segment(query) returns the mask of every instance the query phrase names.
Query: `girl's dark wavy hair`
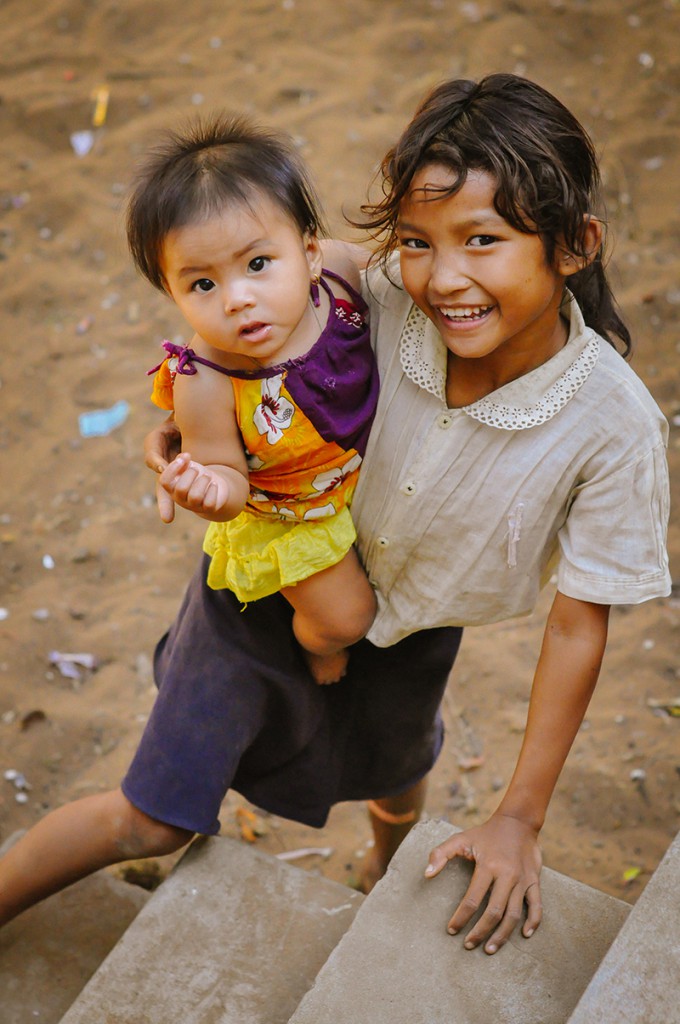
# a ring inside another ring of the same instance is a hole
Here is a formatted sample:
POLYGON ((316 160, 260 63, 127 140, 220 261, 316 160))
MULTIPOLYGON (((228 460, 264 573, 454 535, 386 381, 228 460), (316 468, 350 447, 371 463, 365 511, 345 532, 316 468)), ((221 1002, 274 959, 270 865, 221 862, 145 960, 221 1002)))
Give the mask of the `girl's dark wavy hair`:
MULTIPOLYGON (((586 256, 584 226, 600 202, 600 175, 593 143, 579 122, 562 103, 539 85, 511 74, 491 74, 478 82, 456 79, 439 85, 426 97, 394 147, 387 154, 381 165, 384 199, 361 207, 363 219, 355 222, 380 243, 374 258, 384 261, 397 247, 396 228, 400 203, 408 193, 414 174, 424 166, 435 163, 447 167, 456 177, 453 185, 439 195, 453 195, 462 187, 470 170, 489 172, 499 184, 493 201, 497 212, 517 230, 540 235, 549 264, 560 247, 580 258, 586 256)), ((569 285, 583 313, 585 322, 614 345, 613 335, 621 339, 624 357, 631 351, 630 333, 620 316, 605 274, 603 245, 592 261, 568 279, 569 285)))
POLYGON ((261 127, 242 117, 219 114, 205 121, 197 119, 180 131, 168 131, 138 169, 128 200, 126 223, 128 245, 137 269, 157 288, 165 292, 162 264, 163 245, 169 231, 220 213, 232 203, 245 204, 256 210, 258 197, 266 195, 295 223, 301 233, 322 234, 324 226, 320 203, 303 164, 288 137, 261 127))

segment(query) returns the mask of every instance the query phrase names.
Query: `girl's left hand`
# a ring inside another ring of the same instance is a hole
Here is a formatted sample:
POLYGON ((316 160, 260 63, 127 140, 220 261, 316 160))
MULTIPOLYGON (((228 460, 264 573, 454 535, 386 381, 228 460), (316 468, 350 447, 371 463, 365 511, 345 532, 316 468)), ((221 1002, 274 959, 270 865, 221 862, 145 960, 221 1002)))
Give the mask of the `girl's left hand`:
POLYGON ((473 949, 483 942, 485 953, 493 954, 505 944, 521 920, 525 902, 527 906, 527 916, 521 933, 528 939, 540 923, 542 914, 539 878, 542 862, 536 831, 523 821, 497 812, 484 824, 455 834, 431 851, 425 876, 433 879, 455 856, 476 862, 470 885, 448 924, 449 934, 457 934, 474 916, 488 893, 487 907, 466 936, 464 944, 466 949, 473 949))

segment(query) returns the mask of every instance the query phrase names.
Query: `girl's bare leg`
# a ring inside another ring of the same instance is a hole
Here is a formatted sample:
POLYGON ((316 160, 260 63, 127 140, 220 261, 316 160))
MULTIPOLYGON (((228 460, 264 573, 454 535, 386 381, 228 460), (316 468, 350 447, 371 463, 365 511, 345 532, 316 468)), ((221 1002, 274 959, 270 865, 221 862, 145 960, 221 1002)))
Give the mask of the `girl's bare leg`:
POLYGON ((363 892, 368 893, 384 874, 392 857, 403 840, 414 825, 419 821, 424 805, 427 788, 427 776, 408 790, 396 796, 368 801, 369 815, 373 831, 375 844, 362 875, 361 888, 363 892))
POLYGON ((351 549, 339 563, 311 576, 294 586, 284 588, 281 592, 294 608, 293 627, 296 638, 303 649, 311 671, 317 683, 323 684, 336 682, 345 674, 348 658, 347 648, 365 636, 375 616, 376 604, 375 595, 364 573, 355 550, 351 549))
POLYGON ((0 860, 0 925, 6 923, 25 909, 102 867, 125 860, 172 853, 192 839, 192 833, 154 820, 133 806, 118 789, 110 792, 87 797, 56 809, 31 828, 0 860))

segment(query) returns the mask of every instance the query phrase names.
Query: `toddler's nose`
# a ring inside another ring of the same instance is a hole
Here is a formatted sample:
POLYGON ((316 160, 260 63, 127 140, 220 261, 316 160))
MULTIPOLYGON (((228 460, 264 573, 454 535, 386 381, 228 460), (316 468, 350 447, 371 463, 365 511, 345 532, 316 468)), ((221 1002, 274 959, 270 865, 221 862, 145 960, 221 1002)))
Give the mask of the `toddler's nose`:
POLYGON ((254 300, 251 291, 245 282, 231 285, 225 289, 223 298, 225 313, 230 314, 237 313, 254 305, 254 300))

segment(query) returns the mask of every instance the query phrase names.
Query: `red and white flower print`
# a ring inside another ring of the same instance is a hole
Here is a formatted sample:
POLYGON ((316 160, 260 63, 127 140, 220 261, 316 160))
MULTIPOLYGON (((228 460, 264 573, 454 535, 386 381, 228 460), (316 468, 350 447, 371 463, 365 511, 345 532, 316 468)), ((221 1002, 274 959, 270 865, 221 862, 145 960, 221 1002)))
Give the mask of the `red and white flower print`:
POLYGON ((269 378, 262 379, 261 384, 262 401, 257 407, 253 415, 253 421, 259 433, 267 436, 267 441, 273 445, 282 439, 284 430, 290 426, 294 415, 295 407, 289 400, 280 395, 283 379, 283 373, 269 378))

